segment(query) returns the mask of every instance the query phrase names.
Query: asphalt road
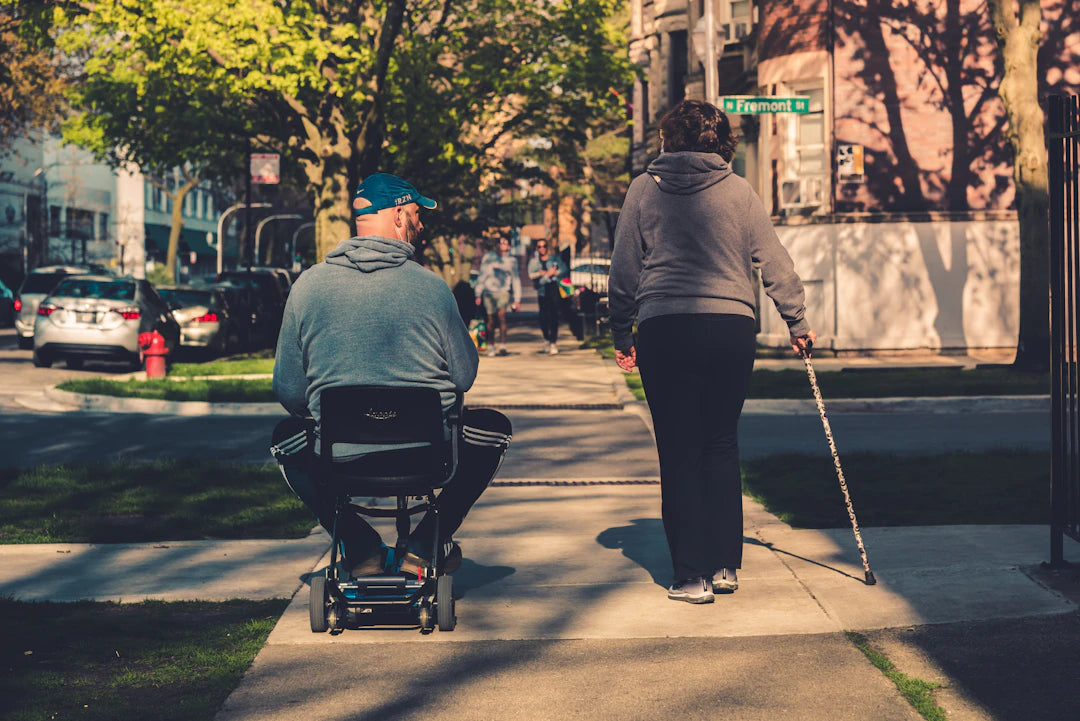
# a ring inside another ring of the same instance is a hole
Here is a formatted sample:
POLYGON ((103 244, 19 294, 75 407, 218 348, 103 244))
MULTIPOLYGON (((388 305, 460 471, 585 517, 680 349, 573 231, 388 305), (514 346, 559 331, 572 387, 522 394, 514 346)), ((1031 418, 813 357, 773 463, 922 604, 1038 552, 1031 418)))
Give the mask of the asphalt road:
MULTIPOLYGON (((117 458, 202 457, 268 464, 267 441, 276 419, 264 416, 196 417, 32 411, 18 404, 19 397, 41 394, 44 388, 67 378, 120 372, 121 366, 87 364, 86 370, 74 371, 61 367, 42 369, 32 367, 29 351, 18 351, 12 329, 0 330, 0 466, 19 466, 117 458)), ((652 442, 641 420, 633 414, 608 411, 568 411, 512 410, 507 412, 514 424, 514 443, 499 475, 508 478, 606 478, 617 465, 621 475, 655 478, 659 473, 652 442)), ((906 454, 959 450, 974 451, 1004 448, 1041 450, 1049 448, 1049 415, 1037 412, 999 413, 887 413, 829 414, 840 454, 870 450, 906 454)), ((743 415, 739 442, 744 459, 784 452, 829 453, 817 415, 743 415)))

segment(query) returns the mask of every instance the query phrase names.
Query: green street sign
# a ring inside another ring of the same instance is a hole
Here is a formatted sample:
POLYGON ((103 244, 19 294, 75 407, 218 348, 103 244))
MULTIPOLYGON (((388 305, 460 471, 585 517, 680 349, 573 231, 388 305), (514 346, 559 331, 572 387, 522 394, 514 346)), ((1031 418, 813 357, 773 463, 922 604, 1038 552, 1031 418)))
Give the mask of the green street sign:
POLYGON ((783 97, 738 95, 722 97, 722 109, 725 113, 754 115, 761 114, 777 114, 786 113, 805 114, 809 112, 809 97, 783 97))

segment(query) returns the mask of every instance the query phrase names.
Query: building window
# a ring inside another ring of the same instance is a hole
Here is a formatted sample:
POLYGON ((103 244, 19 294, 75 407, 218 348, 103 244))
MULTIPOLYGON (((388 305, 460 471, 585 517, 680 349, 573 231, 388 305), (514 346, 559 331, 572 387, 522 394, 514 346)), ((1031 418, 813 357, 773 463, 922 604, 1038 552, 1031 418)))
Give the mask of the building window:
POLYGON ((49 219, 48 232, 50 237, 59 237, 61 229, 61 206, 52 205, 49 209, 49 219))
POLYGON ((720 19, 721 25, 720 34, 728 43, 740 42, 749 35, 753 27, 752 6, 750 0, 726 0, 722 4, 720 19))
POLYGON ((85 240, 93 239, 94 231, 94 211, 76 208, 67 208, 67 236, 85 240))
POLYGON ((784 169, 780 192, 780 209, 812 209, 824 205, 829 184, 829 165, 827 161, 824 108, 824 93, 821 87, 796 90, 795 95, 809 97, 809 112, 805 114, 785 116, 782 121, 786 126, 784 136, 784 169))
POLYGON ((688 32, 680 29, 669 34, 670 50, 668 58, 668 95, 669 107, 672 107, 685 98, 685 85, 689 62, 688 53, 688 32))
POLYGON ((109 240, 109 213, 100 213, 98 217, 99 222, 98 231, 98 240, 109 240))

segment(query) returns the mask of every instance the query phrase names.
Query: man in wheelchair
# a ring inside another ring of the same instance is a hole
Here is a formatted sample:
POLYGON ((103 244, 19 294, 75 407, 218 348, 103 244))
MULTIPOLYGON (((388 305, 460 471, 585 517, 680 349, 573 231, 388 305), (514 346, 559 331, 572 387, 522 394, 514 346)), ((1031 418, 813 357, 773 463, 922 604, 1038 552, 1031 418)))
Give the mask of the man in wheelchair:
MULTIPOLYGON (((419 207, 434 209, 437 204, 400 178, 380 173, 367 177, 357 188, 353 202, 356 236, 341 242, 323 261, 303 273, 291 288, 277 345, 273 382, 274 393, 291 416, 274 431, 275 455, 291 488, 332 535, 336 509, 335 497, 320 480, 316 458, 326 451, 319 446, 322 393, 328 389, 356 386, 435 388, 439 394, 445 419, 475 380, 478 355, 450 289, 442 279, 415 261, 421 251, 419 207)), ((407 552, 399 559, 401 572, 415 574, 430 563, 435 548, 440 572, 453 572, 461 563, 461 551, 451 537, 496 473, 511 437, 511 424, 503 414, 490 409, 464 410, 456 472, 438 495, 437 514, 430 508, 408 535, 407 552)), ((357 512, 343 512, 335 520, 346 566, 353 576, 373 575, 388 569, 384 545, 378 532, 357 512)), ((392 474, 395 464, 417 450, 415 443, 335 443, 331 450, 333 467, 381 468, 392 474)))

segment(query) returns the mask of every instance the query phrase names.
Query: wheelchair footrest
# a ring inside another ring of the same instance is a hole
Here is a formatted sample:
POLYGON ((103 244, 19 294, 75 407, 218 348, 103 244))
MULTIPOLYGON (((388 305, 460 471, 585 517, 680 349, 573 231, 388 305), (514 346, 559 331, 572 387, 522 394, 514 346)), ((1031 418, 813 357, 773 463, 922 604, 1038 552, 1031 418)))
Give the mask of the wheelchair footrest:
POLYGON ((346 601, 351 605, 407 605, 418 601, 428 583, 413 577, 397 576, 368 576, 355 578, 348 581, 338 582, 338 589, 346 601))

